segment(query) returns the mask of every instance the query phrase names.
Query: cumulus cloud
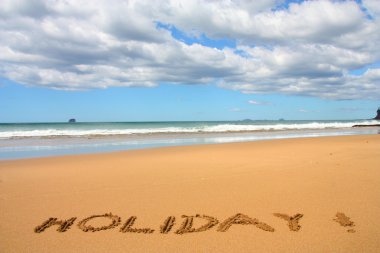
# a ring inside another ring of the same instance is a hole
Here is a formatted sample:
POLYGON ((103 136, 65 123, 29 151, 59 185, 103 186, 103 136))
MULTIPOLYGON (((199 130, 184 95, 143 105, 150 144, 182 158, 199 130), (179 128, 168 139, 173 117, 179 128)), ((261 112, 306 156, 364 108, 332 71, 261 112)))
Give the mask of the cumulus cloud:
POLYGON ((364 0, 360 3, 353 1, 308 1, 286 5, 278 0, 245 1, 241 0, 208 1, 204 0, 191 1, 179 0, 158 1, 114 0, 95 0, 90 2, 81 0, 3 0, 0 9, 0 76, 26 85, 69 90, 104 88, 115 86, 137 86, 152 87, 164 83, 186 84, 193 85, 215 83, 222 88, 232 89, 247 93, 275 93, 306 95, 334 99, 380 99, 380 69, 369 69, 360 75, 352 75, 352 71, 365 68, 380 61, 380 50, 377 44, 380 39, 380 12, 377 1, 364 0), (234 41, 237 47, 214 48, 212 44, 204 45, 200 39, 206 37, 213 40, 228 39, 234 41), (189 43, 174 36, 171 26, 193 38, 195 42, 189 43))

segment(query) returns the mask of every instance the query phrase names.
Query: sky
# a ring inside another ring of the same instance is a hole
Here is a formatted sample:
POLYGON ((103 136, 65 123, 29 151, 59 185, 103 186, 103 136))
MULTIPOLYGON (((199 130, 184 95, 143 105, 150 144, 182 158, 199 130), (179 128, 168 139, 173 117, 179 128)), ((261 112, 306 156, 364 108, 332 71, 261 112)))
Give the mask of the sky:
POLYGON ((0 0, 0 122, 63 122, 75 117, 78 121, 153 121, 275 119, 366 119, 374 117, 380 102, 380 0, 335 1, 227 0, 223 1, 203 0, 152 0, 148 1, 100 0, 87 1, 81 0, 0 0))

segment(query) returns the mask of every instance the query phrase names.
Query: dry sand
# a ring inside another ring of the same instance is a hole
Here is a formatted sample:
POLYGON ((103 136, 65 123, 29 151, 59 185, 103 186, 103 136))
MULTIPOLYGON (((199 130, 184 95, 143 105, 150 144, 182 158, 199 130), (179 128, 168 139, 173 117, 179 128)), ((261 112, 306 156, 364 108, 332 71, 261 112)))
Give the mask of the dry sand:
POLYGON ((380 135, 363 136, 331 137, 296 139, 242 143, 163 148, 99 154, 5 161, 0 161, 0 253, 13 252, 90 252, 280 252, 380 252, 380 135))

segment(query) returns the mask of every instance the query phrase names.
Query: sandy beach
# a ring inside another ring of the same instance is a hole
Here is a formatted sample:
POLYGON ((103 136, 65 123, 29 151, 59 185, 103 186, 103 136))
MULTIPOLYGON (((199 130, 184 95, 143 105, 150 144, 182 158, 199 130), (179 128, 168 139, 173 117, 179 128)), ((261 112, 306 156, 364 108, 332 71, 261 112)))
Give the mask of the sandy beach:
POLYGON ((97 154, 0 161, 0 252, 221 252, 380 252, 380 135, 349 136, 309 138, 161 148, 97 154))

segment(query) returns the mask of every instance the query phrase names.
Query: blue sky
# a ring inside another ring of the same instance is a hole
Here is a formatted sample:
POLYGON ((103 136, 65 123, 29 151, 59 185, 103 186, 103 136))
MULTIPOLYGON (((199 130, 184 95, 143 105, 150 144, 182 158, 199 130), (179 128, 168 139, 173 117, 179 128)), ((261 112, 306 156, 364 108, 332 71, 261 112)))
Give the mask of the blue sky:
POLYGON ((0 96, 1 117, 3 122, 64 122, 71 118, 86 122, 93 121, 153 121, 220 120, 265 119, 276 120, 281 118, 290 119, 324 119, 328 120, 341 119, 366 119, 374 116, 374 109, 377 105, 375 100, 351 100, 339 101, 301 96, 289 96, 278 94, 257 95, 243 94, 241 92, 218 88, 214 85, 204 85, 200 86, 163 84, 159 87, 149 88, 144 87, 95 89, 84 91, 71 91, 55 90, 35 87, 29 88, 22 85, 7 81, 3 87, 0 96), (248 103, 255 100, 258 104, 248 103))
POLYGON ((0 48, 3 53, 0 57, 0 122, 62 122, 74 117, 79 121, 155 121, 270 119, 365 119, 373 117, 380 102, 380 50, 376 43, 380 38, 379 8, 374 1, 229 1, 210 2, 168 1, 163 4, 158 1, 115 1, 113 5, 101 0, 95 1, 93 6, 83 8, 75 1, 57 2, 56 6, 40 0, 14 2, 6 0, 0 12, 0 48))

